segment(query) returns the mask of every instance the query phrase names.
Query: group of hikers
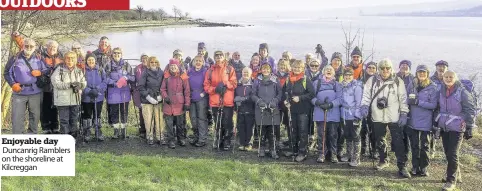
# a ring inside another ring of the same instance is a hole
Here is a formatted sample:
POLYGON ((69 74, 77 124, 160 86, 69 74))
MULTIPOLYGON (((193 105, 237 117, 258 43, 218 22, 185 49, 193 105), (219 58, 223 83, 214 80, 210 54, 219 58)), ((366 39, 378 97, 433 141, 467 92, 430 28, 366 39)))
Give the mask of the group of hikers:
POLYGON ((391 150, 395 153, 399 175, 407 179, 413 175, 427 176, 431 157, 435 151, 436 139, 442 138, 443 151, 448 161, 444 190, 454 189, 458 178, 458 155, 463 139, 471 139, 476 111, 476 98, 469 89, 470 81, 459 80, 455 72, 448 70, 449 64, 442 60, 435 63, 436 70, 431 77, 427 65, 417 65, 415 74, 411 74, 412 63, 408 60, 401 60, 397 74, 390 59, 364 63, 362 52, 356 46, 350 55, 351 61, 347 64, 342 63, 342 53, 334 52, 329 61, 320 44, 315 48, 317 57, 310 52, 303 60, 294 59, 290 52, 284 52, 276 64, 267 43, 259 44, 259 52, 252 54, 249 66, 241 62, 239 52, 234 52, 231 58, 222 51, 214 51, 214 59, 208 56, 205 43, 201 42, 197 45, 198 54, 192 58, 184 56, 181 50, 175 50, 167 66, 162 70, 159 58, 144 54, 140 56, 141 63, 133 68, 122 56, 122 48, 112 48, 107 37, 101 37, 98 49, 85 55, 79 43, 74 43, 71 50, 62 55, 58 50, 59 44, 50 40, 44 45, 39 45, 33 40, 14 33, 13 37, 21 49, 19 53, 9 59, 4 71, 4 78, 12 88, 12 134, 37 134, 38 121, 46 134, 69 134, 83 142, 92 141, 92 129, 96 140, 104 141, 100 120, 103 103, 107 102, 108 123, 114 130, 112 139, 125 138, 129 103, 132 99, 140 122, 139 132, 149 145, 160 144, 174 149, 176 145, 185 146, 187 139, 187 118, 190 118, 193 136, 189 143, 196 147, 202 147, 208 144, 208 131, 210 124, 214 125, 212 148, 228 151, 236 146, 239 151, 247 151, 257 147, 258 157, 269 156, 278 160, 280 152, 298 162, 305 160, 311 148, 317 147, 317 162, 322 163, 326 160, 332 163, 346 162, 353 167, 360 165, 360 155, 378 159, 376 169, 380 170, 389 166, 388 151, 386 137, 388 128, 391 136, 391 150), (412 170, 407 170, 408 154, 410 150, 412 155, 412 170), (286 128, 287 140, 281 138, 281 125, 286 128), (28 109, 28 127, 25 133, 25 114, 28 109))

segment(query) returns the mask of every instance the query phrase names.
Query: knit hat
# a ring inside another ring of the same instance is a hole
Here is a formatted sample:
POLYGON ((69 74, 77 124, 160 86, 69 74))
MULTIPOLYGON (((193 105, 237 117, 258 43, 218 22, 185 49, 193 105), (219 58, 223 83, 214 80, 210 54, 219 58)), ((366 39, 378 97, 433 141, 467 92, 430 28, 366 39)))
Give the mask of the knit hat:
POLYGON ((173 53, 173 56, 178 55, 180 55, 182 58, 183 54, 182 51, 180 49, 176 49, 173 53))
POLYGON ((269 48, 267 43, 263 43, 259 45, 259 50, 264 49, 266 49, 269 54, 269 48))
POLYGON ((140 57, 141 59, 145 56, 149 57, 148 56, 148 55, 144 53, 142 53, 140 57))
POLYGON ((305 56, 305 58, 314 58, 315 57, 314 54, 310 53, 307 53, 305 56))
POLYGON ((417 73, 419 71, 426 71, 429 75, 429 70, 427 66, 425 65, 418 65, 416 69, 417 73))
POLYGON ((435 64, 436 66, 441 65, 446 65, 444 66, 449 67, 448 63, 446 61, 442 60, 439 61, 435 64))
POLYGON ((353 50, 351 54, 351 56, 358 55, 361 57, 362 57, 362 53, 358 46, 356 46, 353 50))
POLYGON ((169 61, 169 65, 178 65, 178 67, 180 63, 179 62, 177 59, 170 59, 169 61))
POLYGON ((346 67, 344 70, 343 75, 353 75, 354 73, 353 69, 350 67, 346 67))
POLYGON ((407 60, 402 60, 399 64, 399 68, 400 68, 402 64, 407 64, 409 67, 410 69, 412 64, 411 61, 407 60))
POLYGON ((331 61, 332 61, 336 58, 340 59, 341 61, 342 59, 342 54, 338 52, 334 52, 332 55, 330 62, 331 61))
POLYGON ((370 63, 369 61, 366 65, 365 69, 366 69, 371 65, 375 66, 376 69, 377 67, 377 63, 372 61, 370 63))
POLYGON ((205 49, 206 47, 204 42, 199 42, 198 45, 198 49, 205 49))
POLYGON ((72 44, 72 48, 81 48, 81 44, 79 42, 75 42, 72 44))
POLYGON ((85 60, 86 62, 88 58, 93 57, 96 61, 96 57, 95 54, 94 54, 90 51, 88 51, 85 58, 85 60))
POLYGON ((214 52, 214 56, 219 55, 223 55, 224 57, 224 53, 220 50, 218 50, 214 52))

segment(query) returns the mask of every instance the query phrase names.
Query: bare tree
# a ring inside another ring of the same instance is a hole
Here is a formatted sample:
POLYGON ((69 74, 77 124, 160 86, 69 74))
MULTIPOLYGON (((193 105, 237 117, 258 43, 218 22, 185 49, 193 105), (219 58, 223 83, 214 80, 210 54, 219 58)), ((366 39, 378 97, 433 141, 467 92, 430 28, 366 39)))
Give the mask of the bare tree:
MULTIPOLYGON (((174 5, 172 9, 173 11, 175 20, 177 20, 178 12, 179 14, 179 9, 175 6, 174 5)), ((181 16, 180 14, 179 17, 181 16)))
MULTIPOLYGON (((358 46, 361 52, 364 53, 365 43, 364 45, 365 28, 362 29, 358 28, 353 36, 352 35, 352 27, 351 23, 348 31, 345 30, 343 23, 341 25, 345 38, 345 43, 341 45, 345 48, 346 62, 347 64, 350 63, 350 55, 351 51, 355 48, 355 41, 357 42, 356 46, 358 46)), ((373 56, 375 52, 374 49, 375 40, 373 34, 373 40, 371 52, 368 56, 364 57, 362 61, 364 65, 365 61, 366 61, 371 59, 373 62, 373 56)))
POLYGON ((142 20, 142 14, 144 13, 144 9, 143 6, 139 5, 138 5, 135 10, 139 15, 139 19, 142 20))
POLYGON ((190 17, 190 13, 189 12, 185 12, 184 18, 185 17, 187 19, 191 18, 190 17))
POLYGON ((165 12, 163 8, 159 8, 161 9, 158 9, 158 15, 160 16, 160 20, 164 20, 164 17, 165 19, 168 15, 167 12, 165 12))

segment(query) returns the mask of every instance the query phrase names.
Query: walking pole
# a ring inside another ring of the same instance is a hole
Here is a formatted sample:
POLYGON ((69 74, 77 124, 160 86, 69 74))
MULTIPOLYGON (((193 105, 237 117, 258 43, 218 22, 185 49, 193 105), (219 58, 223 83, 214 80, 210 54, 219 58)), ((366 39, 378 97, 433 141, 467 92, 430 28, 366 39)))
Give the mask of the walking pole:
MULTIPOLYGON (((261 113, 261 118, 260 125, 258 129, 259 129, 258 138, 259 142, 258 140, 258 157, 260 157, 261 149, 262 135, 263 121, 264 115, 264 111, 266 108, 264 107, 260 107, 261 113)), ((264 152, 263 150, 262 152, 264 152)))
MULTIPOLYGON (((366 119, 367 123, 366 122, 368 133, 368 144, 370 156, 371 156, 374 148, 373 149, 371 144, 372 140, 372 131, 369 126, 368 121, 368 119, 366 119)), ((370 157, 372 158, 372 167, 375 168, 375 159, 374 157, 370 157)), ((375 143, 376 145, 376 142, 375 143)))
MULTIPOLYGON (((127 135, 127 116, 128 118, 127 113, 126 106, 126 102, 123 103, 124 114, 124 116, 123 114, 126 124, 125 122, 125 127, 123 129, 124 133, 123 131, 123 137, 125 140, 128 136, 127 135)), ((123 94, 123 99, 125 99, 125 94, 123 94)), ((129 103, 128 101, 127 103, 129 103)))
POLYGON ((82 121, 81 116, 82 110, 82 106, 79 101, 81 99, 79 98, 80 96, 78 91, 76 94, 76 104, 79 104, 80 108, 79 117, 78 115, 79 128, 80 140, 82 144, 86 143, 84 141, 85 139, 82 125, 81 124, 82 121))
MULTIPOLYGON (((324 109, 324 123, 323 128, 322 143, 322 149, 323 157, 325 157, 325 148, 326 136, 326 132, 327 116, 327 109, 324 109)), ((326 104, 328 96, 326 97, 324 101, 326 104)))
MULTIPOLYGON (((290 140, 290 142, 292 150, 292 161, 295 161, 295 159, 294 155, 295 151, 293 141, 293 136, 294 136, 293 134, 292 121, 290 108, 291 106, 292 105, 288 104, 287 109, 289 122, 288 127, 290 132, 290 136, 288 137, 290 140)), ((289 97, 288 92, 285 92, 287 100, 286 100, 289 104, 289 97)))
POLYGON ((221 106, 220 104, 220 110, 218 112, 220 113, 219 118, 219 122, 221 126, 218 125, 219 129, 218 136, 218 150, 221 148, 219 148, 221 144, 221 136, 222 132, 221 134, 223 127, 222 129, 223 115, 224 99, 223 101, 224 94, 219 95, 221 96, 220 101, 221 106))
POLYGON ((98 97, 94 98, 94 117, 95 123, 94 121, 95 128, 95 132, 96 140, 99 141, 99 129, 97 119, 98 121, 97 113, 97 109, 96 98, 98 97))
MULTIPOLYGON (((233 153, 235 153, 235 149, 237 140, 237 120, 236 122, 236 128, 235 126, 233 131, 234 133, 234 142, 232 150, 233 153)), ((239 111, 239 107, 236 107, 236 113, 238 116, 239 112, 238 114, 239 111)), ((238 120, 240 119, 236 119, 238 120)))
POLYGON ((274 108, 270 108, 271 112, 271 118, 272 124, 271 122, 272 129, 273 149, 274 149, 273 152, 276 152, 276 137, 275 132, 274 117, 274 108))

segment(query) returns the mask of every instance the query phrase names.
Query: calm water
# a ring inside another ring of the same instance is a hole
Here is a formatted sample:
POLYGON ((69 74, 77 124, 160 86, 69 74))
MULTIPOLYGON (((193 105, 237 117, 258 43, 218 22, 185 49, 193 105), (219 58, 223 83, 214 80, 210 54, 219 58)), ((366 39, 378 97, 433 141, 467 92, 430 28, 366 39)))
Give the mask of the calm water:
MULTIPOLYGON (((359 18, 341 19, 330 18, 324 19, 263 19, 248 21, 227 21, 230 22, 256 25, 252 27, 232 28, 157 28, 131 32, 119 32, 103 34, 109 37, 114 47, 122 47, 124 51, 124 58, 138 58, 141 53, 158 56, 162 65, 166 64, 175 49, 179 48, 183 51, 185 56, 195 56, 197 49, 197 43, 203 40, 207 45, 208 51, 212 54, 215 50, 234 51, 240 51, 242 59, 247 64, 251 55, 258 50, 258 45, 263 42, 268 42, 270 49, 270 55, 277 60, 285 50, 291 51, 296 58, 300 58, 308 52, 314 52, 314 48, 318 43, 322 44, 329 59, 334 51, 345 53, 342 46, 345 41, 341 25, 343 23, 347 31, 351 22, 353 34, 359 27, 365 29, 364 46, 364 55, 372 54, 372 47, 374 42, 374 62, 383 58, 390 58, 394 63, 394 67, 398 69, 398 63, 404 59, 410 59, 414 65, 413 71, 418 64, 427 64, 433 70, 435 62, 442 59, 448 61, 450 67, 462 76, 466 76, 478 72, 482 72, 482 18, 422 18, 400 17, 357 17, 359 18)), ((95 36, 90 41, 96 44, 100 36, 95 36)), ((96 47, 90 47, 86 49, 92 50, 96 47)))

